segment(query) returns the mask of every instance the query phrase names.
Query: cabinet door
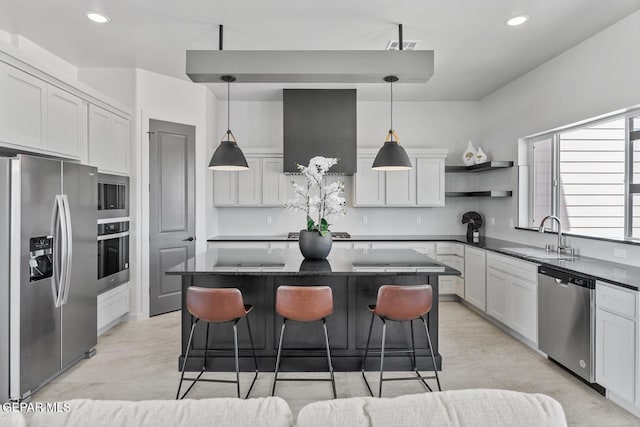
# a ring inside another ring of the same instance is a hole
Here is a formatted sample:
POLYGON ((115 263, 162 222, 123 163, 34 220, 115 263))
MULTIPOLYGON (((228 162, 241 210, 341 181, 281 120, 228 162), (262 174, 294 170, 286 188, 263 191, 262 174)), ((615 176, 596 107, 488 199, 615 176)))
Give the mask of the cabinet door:
POLYGON ((509 284, 509 279, 505 274, 497 270, 487 267, 487 299, 486 303, 487 307, 487 313, 489 314, 498 320, 506 324, 507 289, 509 284))
POLYGON ((46 150, 46 121, 47 83, 11 66, 0 62, 0 141, 11 144, 46 150))
POLYGON ((455 294, 462 299, 466 298, 465 297, 465 279, 461 277, 458 277, 456 281, 455 288, 455 294))
POLYGON ((634 402, 636 367, 635 363, 636 355, 636 322, 627 318, 613 314, 601 309, 596 309, 596 382, 630 402, 634 402))
POLYGON ((465 299, 470 303, 483 311, 486 311, 486 252, 483 250, 469 247, 465 247, 465 299))
POLYGON ((260 159, 258 158, 251 158, 247 159, 249 169, 238 172, 238 205, 254 206, 258 206, 261 204, 262 192, 262 185, 261 181, 262 177, 260 159))
POLYGON ((413 169, 406 171, 385 172, 386 190, 386 206, 415 206, 416 202, 416 180, 415 159, 412 159, 413 169))
POLYGON ((213 171, 214 187, 214 206, 223 206, 238 205, 238 176, 239 172, 235 171, 213 171))
POLYGON ((85 158, 87 149, 87 103, 78 97, 55 87, 50 86, 48 90, 47 115, 47 146, 48 150, 81 159, 85 158))
POLYGON ((451 295, 455 293, 456 289, 456 284, 458 277, 456 276, 439 276, 439 295, 451 295))
POLYGON ((262 204, 266 206, 277 206, 281 207, 285 203, 286 181, 283 171, 283 162, 282 158, 262 158, 262 204))
POLYGON ((112 152, 111 163, 109 169, 113 171, 125 174, 129 174, 130 129, 130 121, 117 115, 112 115, 111 128, 112 128, 111 137, 112 152))
POLYGON ((385 173, 370 169, 373 162, 374 158, 357 158, 357 172, 354 176, 354 206, 383 206, 385 203, 385 173))
POLYGON ((515 276, 510 278, 509 285, 507 289, 507 325, 520 334, 534 343, 538 343, 537 334, 537 327, 538 323, 537 318, 537 283, 524 280, 515 276))
POLYGON ((89 107, 89 165, 96 166, 99 170, 110 171, 110 166, 113 158, 111 142, 112 127, 111 120, 111 113, 92 104, 89 107))
POLYGON ((418 158, 416 161, 416 177, 417 199, 417 205, 422 206, 445 206, 445 200, 444 196, 445 188, 444 159, 418 158))

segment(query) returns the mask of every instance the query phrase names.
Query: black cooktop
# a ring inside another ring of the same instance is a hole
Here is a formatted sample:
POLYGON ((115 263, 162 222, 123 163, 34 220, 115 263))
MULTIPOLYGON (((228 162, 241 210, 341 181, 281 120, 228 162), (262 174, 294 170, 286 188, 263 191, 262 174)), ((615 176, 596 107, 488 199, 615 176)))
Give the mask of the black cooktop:
MULTIPOLYGON (((333 240, 334 239, 350 239, 351 237, 350 233, 344 232, 331 232, 333 240)), ((288 239, 294 240, 298 240, 300 235, 300 232, 289 232, 287 236, 288 239)))

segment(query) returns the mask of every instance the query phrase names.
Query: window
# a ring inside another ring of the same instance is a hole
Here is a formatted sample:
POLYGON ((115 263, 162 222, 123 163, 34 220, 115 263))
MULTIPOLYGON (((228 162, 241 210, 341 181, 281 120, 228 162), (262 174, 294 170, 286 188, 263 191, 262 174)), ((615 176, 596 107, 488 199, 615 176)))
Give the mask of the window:
POLYGON ((640 117, 636 110, 635 115, 619 115, 527 139, 528 156, 528 191, 520 191, 526 199, 519 206, 528 206, 527 227, 537 227, 545 216, 554 215, 562 219, 563 231, 577 235, 616 239, 640 239, 640 117))

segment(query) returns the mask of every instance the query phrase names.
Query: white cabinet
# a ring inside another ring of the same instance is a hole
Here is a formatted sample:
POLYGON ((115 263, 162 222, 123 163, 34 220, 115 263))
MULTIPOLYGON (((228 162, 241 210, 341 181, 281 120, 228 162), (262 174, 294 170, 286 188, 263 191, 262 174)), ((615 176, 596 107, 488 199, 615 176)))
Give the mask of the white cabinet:
POLYGON ((486 311, 486 253, 484 250, 467 246, 465 249, 465 300, 483 311, 486 311))
POLYGON ((74 95, 23 71, 0 62, 0 124, 0 143, 19 150, 22 148, 42 154, 49 154, 86 161, 87 151, 87 102, 74 95))
POLYGON ((487 299, 486 303, 487 313, 533 343, 537 343, 537 265, 532 263, 493 253, 488 253, 487 257, 486 278, 487 299))
POLYGON ((444 165, 448 150, 436 149, 419 149, 407 150, 413 167, 410 171, 379 172, 371 169, 377 150, 365 149, 360 149, 357 161, 357 171, 354 177, 354 206, 371 207, 429 207, 444 206, 444 198, 445 182, 444 165))
POLYGON ((465 245, 451 242, 438 242, 436 245, 436 259, 446 265, 447 265, 461 272, 461 276, 444 276, 440 277, 440 287, 439 292, 441 295, 454 294, 463 299, 465 296, 464 285, 465 265, 465 259, 464 257, 465 245))
POLYGON ((215 206, 271 207, 282 207, 287 199, 287 195, 294 197, 287 192, 286 178, 283 172, 283 164, 282 157, 254 157, 246 155, 249 170, 241 171, 214 171, 213 202, 215 206))
POLYGON ((596 286, 596 382, 606 388, 609 393, 614 393, 628 402, 638 404, 636 389, 637 383, 638 355, 637 350, 638 340, 636 309, 638 302, 638 292, 612 286, 598 282, 596 286))
POLYGON ((379 172, 370 168, 373 163, 374 157, 359 157, 357 160, 357 171, 354 177, 354 206, 385 206, 386 182, 385 172, 379 172))
POLYGON ((97 297, 97 323, 98 335, 101 335, 109 329, 119 323, 123 316, 129 312, 129 283, 124 284, 100 294, 97 297))
POLYGON ((445 163, 445 158, 416 158, 415 171, 417 183, 417 206, 429 206, 436 207, 445 205, 445 175, 444 171, 445 163))
POLYGON ((89 107, 89 164, 95 166, 102 172, 121 174, 129 174, 130 127, 130 121, 95 105, 91 104, 89 107))
POLYGON ((50 151, 86 160, 87 156, 87 135, 88 103, 76 96, 51 85, 48 89, 47 100, 47 149, 50 151))
POLYGON ((237 172, 238 180, 238 205, 255 206, 261 204, 262 194, 262 184, 261 161, 257 158, 248 158, 247 163, 250 169, 237 172))
POLYGON ((33 76, 15 68, 0 62, 0 141, 8 144, 46 150, 46 135, 47 83, 33 76))

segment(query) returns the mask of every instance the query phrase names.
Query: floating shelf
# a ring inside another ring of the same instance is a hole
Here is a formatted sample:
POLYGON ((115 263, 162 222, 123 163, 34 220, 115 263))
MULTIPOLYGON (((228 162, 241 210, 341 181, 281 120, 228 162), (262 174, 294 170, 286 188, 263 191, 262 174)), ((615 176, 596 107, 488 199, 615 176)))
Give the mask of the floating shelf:
POLYGON ((445 172, 482 172, 513 167, 514 163, 513 161, 493 161, 480 164, 468 166, 445 166, 445 172))
POLYGON ((444 197, 480 197, 497 198, 501 198, 512 197, 512 191, 499 191, 495 190, 493 191, 481 191, 459 192, 446 192, 444 197))

